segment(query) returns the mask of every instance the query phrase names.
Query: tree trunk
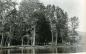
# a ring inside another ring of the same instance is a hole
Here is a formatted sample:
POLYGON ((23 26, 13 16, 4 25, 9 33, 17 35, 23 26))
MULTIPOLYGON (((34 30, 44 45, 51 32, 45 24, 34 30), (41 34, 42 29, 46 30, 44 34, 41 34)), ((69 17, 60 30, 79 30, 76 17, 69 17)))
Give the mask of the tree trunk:
POLYGON ((11 25, 10 28, 10 32, 9 36, 8 47, 10 46, 11 38, 10 40, 11 36, 11 25))
POLYGON ((57 30, 58 35, 58 39, 57 40, 58 44, 61 44, 62 42, 61 32, 59 28, 58 27, 58 32, 57 30))
POLYGON ((33 36, 33 46, 35 46, 35 34, 36 36, 35 29, 36 29, 34 25, 33 36))
POLYGON ((10 46, 10 42, 8 42, 8 48, 10 46))
POLYGON ((63 32, 60 28, 61 32, 60 30, 61 40, 62 45, 63 43, 63 32))
POLYGON ((56 46, 57 44, 57 31, 56 33, 56 46))
POLYGON ((2 47, 3 45, 3 32, 2 34, 1 45, 2 47))
POLYGON ((53 31, 51 31, 52 35, 52 46, 54 44, 53 41, 53 31))
POLYGON ((7 46, 7 43, 8 37, 7 37, 5 42, 5 46, 7 46))
POLYGON ((23 37, 22 39, 22 47, 23 45, 23 37))

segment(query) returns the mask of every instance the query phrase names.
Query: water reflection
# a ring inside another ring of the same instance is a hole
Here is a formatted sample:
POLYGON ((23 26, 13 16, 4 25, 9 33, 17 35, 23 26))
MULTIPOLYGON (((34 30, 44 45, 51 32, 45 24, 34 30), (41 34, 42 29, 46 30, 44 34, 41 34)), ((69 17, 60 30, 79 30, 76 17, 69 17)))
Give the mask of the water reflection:
POLYGON ((41 49, 33 48, 26 48, 14 49, 0 49, 0 54, 16 54, 14 53, 23 54, 27 54, 28 53, 35 54, 39 53, 37 54, 46 53, 52 53, 50 54, 57 53, 73 53, 80 52, 80 49, 77 47, 60 47, 56 48, 39 48, 41 49))

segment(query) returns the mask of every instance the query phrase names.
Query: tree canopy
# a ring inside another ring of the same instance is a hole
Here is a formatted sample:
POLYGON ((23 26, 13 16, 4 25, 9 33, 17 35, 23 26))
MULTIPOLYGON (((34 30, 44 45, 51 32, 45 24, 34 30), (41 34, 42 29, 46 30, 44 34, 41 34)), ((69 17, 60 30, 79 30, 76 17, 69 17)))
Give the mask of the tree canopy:
POLYGON ((22 40, 23 42, 24 40, 24 44, 34 45, 33 46, 36 44, 39 45, 43 45, 45 43, 50 44, 48 43, 52 43, 51 42, 56 44, 56 45, 60 43, 61 44, 65 43, 70 42, 70 36, 72 35, 69 35, 70 31, 69 27, 70 28, 73 30, 70 30, 74 33, 73 34, 75 33, 77 28, 78 28, 78 18, 74 17, 71 18, 71 20, 68 16, 67 12, 63 11, 60 7, 53 5, 48 5, 46 6, 38 1, 38 0, 36 2, 27 0, 23 0, 20 4, 19 9, 18 11, 16 8, 17 3, 13 2, 10 0, 0 0, 0 26, 1 24, 0 28, 1 38, 0 37, 1 41, 1 44, 4 45, 19 45, 23 44, 22 40), (7 42, 3 44, 2 43, 2 42, 7 42), (70 27, 68 26, 71 25, 70 27))

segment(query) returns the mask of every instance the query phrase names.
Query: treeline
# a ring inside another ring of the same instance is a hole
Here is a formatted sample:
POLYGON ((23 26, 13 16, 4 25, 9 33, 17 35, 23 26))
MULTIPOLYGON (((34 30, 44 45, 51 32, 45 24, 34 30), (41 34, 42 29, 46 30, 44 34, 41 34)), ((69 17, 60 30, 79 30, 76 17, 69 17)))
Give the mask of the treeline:
POLYGON ((76 31, 79 21, 78 23, 78 18, 74 16, 75 17, 68 18, 68 16, 67 12, 64 12, 61 8, 54 5, 49 5, 45 6, 41 3, 37 2, 39 3, 35 2, 31 2, 24 0, 21 2, 19 7, 18 8, 17 10, 16 6, 19 5, 15 2, 10 1, 12 0, 0 0, 0 40, 1 46, 19 45, 22 45, 20 44, 25 45, 23 44, 28 45, 42 45, 52 43, 53 45, 56 44, 56 45, 61 44, 67 44, 65 43, 71 44, 77 41, 76 38, 78 35, 78 33, 76 31))

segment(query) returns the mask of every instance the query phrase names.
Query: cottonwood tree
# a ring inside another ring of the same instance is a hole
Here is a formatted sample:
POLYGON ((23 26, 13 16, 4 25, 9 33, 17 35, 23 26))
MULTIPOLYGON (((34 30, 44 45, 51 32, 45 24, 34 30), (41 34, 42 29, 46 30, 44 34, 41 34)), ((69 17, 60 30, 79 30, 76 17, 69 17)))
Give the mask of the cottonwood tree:
POLYGON ((40 5, 42 4, 32 1, 26 0, 24 2, 23 0, 20 6, 20 12, 22 12, 22 15, 25 22, 29 24, 27 25, 30 25, 31 26, 30 31, 32 29, 31 33, 33 34, 32 37, 33 37, 32 44, 34 47, 35 43, 35 38, 36 32, 35 31, 36 27, 35 29, 36 25, 37 24, 35 24, 37 20, 37 18, 38 16, 35 17, 36 10, 37 11, 41 10, 40 9, 40 5))

